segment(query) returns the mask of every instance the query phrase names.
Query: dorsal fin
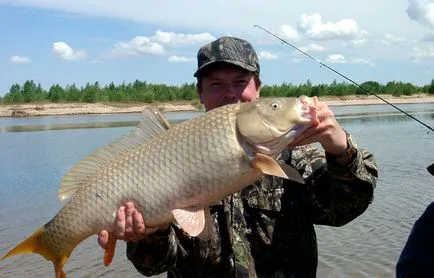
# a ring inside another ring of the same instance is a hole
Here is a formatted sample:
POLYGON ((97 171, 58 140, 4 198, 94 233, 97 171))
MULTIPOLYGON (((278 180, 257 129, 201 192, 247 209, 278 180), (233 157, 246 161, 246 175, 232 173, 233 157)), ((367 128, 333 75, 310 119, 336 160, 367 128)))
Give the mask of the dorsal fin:
POLYGON ((128 134, 123 136, 117 140, 99 149, 75 165, 64 177, 58 192, 58 196, 61 200, 65 200, 74 194, 78 188, 82 185, 85 180, 97 170, 107 165, 117 158, 121 155, 130 151, 154 137, 170 128, 170 124, 163 114, 156 108, 152 108, 148 107, 143 111, 141 119, 137 127, 128 134))

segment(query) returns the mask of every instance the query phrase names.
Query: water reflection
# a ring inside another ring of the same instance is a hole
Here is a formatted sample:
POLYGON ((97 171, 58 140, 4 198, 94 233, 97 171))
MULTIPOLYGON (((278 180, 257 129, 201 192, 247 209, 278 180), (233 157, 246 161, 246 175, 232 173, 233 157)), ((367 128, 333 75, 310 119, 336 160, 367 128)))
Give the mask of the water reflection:
POLYGON ((138 121, 118 121, 116 122, 98 122, 82 123, 60 124, 35 125, 15 125, 3 127, 0 127, 0 132, 27 132, 36 131, 53 130, 76 129, 100 128, 133 126, 137 125, 138 121))
MULTIPOLYGON (((399 113, 385 113, 383 114, 350 114, 336 117, 338 121, 346 122, 359 123, 382 122, 395 122, 410 121, 414 120, 406 115, 399 113)), ((424 112, 420 112, 411 114, 412 116, 421 121, 425 121, 434 119, 434 111, 428 111, 424 112)))
MULTIPOLYGON (((3 127, 0 127, 0 132, 24 132, 41 131, 56 130, 79 129, 102 128, 108 128, 127 127, 136 126, 138 123, 138 121, 115 121, 113 122, 97 122, 79 123, 57 124, 35 125, 15 125, 3 127)), ((176 124, 182 120, 172 120, 171 123, 176 124)))

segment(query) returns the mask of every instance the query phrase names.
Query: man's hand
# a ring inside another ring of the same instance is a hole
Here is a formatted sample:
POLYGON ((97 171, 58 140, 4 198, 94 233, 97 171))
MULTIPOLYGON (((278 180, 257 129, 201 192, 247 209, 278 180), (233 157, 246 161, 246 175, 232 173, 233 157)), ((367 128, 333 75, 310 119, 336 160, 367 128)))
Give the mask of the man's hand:
MULTIPOLYGON (((162 230, 167 229, 167 227, 157 228, 146 228, 145 226, 143 217, 141 213, 139 213, 132 202, 127 202, 124 207, 123 205, 117 210, 114 225, 116 238, 127 241, 138 241, 146 236, 155 232, 158 230, 162 230)), ((101 247, 105 249, 107 245, 108 239, 108 233, 106 230, 102 230, 99 234, 98 238, 98 242, 101 247)))
POLYGON ((347 143, 346 136, 345 132, 336 120, 334 115, 325 102, 318 101, 316 105, 317 109, 317 116, 319 123, 318 125, 310 127, 294 140, 290 145, 291 146, 304 145, 316 142, 318 142, 321 144, 325 151, 333 155, 340 155, 345 151, 347 147, 347 143))

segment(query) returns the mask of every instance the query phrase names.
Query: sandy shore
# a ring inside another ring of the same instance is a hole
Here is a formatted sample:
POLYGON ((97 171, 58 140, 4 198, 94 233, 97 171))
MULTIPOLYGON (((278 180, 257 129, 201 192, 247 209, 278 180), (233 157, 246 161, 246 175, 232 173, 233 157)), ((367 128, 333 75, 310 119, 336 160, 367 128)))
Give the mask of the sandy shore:
POLYGON ((0 105, 0 117, 23 117, 44 116, 67 115, 103 114, 139 113, 146 107, 151 106, 156 106, 162 111, 166 112, 171 111, 194 111, 199 110, 191 104, 185 103, 172 103, 150 104, 120 105, 122 106, 97 103, 51 103, 39 104, 2 105, 0 105))
MULTIPOLYGON (((132 113, 138 113, 148 106, 155 106, 165 112, 174 111, 196 111, 199 109, 192 104, 185 102, 175 102, 171 103, 145 104, 132 104, 112 105, 97 103, 98 104, 82 103, 59 103, 8 105, 0 105, 0 117, 25 117, 42 116, 65 115, 96 114, 109 114, 132 113)), ((321 101, 325 101, 329 106, 352 105, 361 105, 384 104, 383 101, 374 96, 352 96, 343 98, 333 97, 320 98, 321 101)), ((394 97, 386 95, 382 95, 381 97, 394 104, 421 103, 434 103, 434 96, 423 95, 419 95, 408 97, 394 97)))

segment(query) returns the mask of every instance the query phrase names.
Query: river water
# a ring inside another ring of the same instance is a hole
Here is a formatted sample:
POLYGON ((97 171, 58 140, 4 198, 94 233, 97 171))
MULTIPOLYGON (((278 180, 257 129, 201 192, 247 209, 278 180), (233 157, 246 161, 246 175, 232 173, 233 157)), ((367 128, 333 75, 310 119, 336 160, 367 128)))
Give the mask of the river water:
MULTIPOLYGON (((364 214, 344 227, 334 227, 316 226, 319 248, 319 260, 318 277, 394 277, 394 269, 396 261, 414 222, 428 204, 434 200, 434 179, 425 168, 434 161, 434 134, 421 125, 405 116, 395 113, 394 109, 384 105, 336 107, 332 108, 343 127, 352 133, 360 147, 369 149, 375 156, 380 169, 380 175, 372 204, 364 214)), ((69 168, 97 148, 127 133, 139 119, 139 113, 125 115, 71 116, 43 117, 22 119, 0 118, 0 256, 52 218, 62 206, 56 195, 59 182, 69 168)), ((103 252, 96 242, 96 235, 77 246, 64 270, 71 277, 141 277, 125 257, 125 243, 118 242, 116 255, 109 268, 102 265, 103 252)), ((38 255, 32 254, 13 257, 0 262, 0 277, 53 277, 53 265, 38 255)), ((399 107, 430 125, 434 126, 434 104, 404 104, 399 107)), ((201 113, 178 113, 167 113, 169 120, 177 121, 197 116, 201 113)))

